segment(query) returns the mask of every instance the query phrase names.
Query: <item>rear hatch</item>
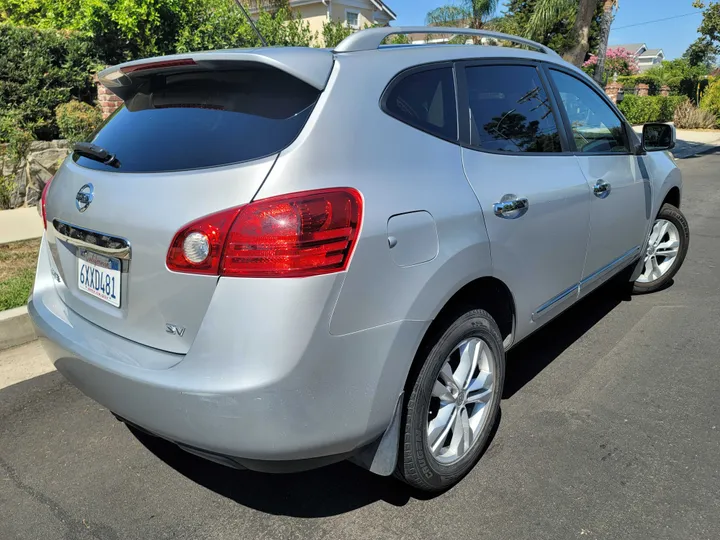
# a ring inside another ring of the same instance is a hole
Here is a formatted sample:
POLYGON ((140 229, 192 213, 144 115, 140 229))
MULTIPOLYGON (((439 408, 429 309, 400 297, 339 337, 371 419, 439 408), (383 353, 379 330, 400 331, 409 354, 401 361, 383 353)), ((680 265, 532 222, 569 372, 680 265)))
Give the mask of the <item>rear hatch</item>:
POLYGON ((89 140, 115 157, 111 160, 74 153, 59 170, 47 191, 47 231, 58 294, 69 308, 104 329, 145 345, 175 353, 186 353, 194 340, 217 284, 217 276, 170 272, 166 265, 166 256, 173 237, 182 226, 202 216, 251 201, 269 173, 280 151, 298 136, 311 113, 332 68, 332 55, 326 51, 297 51, 297 63, 289 50, 264 49, 257 51, 204 53, 130 63, 101 73, 100 79, 126 102, 89 140))

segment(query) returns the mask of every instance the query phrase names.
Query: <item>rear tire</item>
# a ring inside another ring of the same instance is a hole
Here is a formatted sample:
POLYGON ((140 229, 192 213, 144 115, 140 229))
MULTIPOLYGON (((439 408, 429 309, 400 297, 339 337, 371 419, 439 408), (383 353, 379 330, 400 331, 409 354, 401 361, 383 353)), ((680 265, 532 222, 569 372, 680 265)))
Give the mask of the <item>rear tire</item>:
POLYGON ((645 294, 655 292, 666 287, 681 267, 685 259, 689 247, 690 237, 689 226, 685 217, 680 210, 669 204, 664 204, 661 209, 651 229, 648 245, 643 262, 643 272, 633 284, 633 294, 645 294))
POLYGON ((395 475, 415 488, 425 491, 442 491, 459 482, 474 466, 482 454, 498 417, 505 373, 505 356, 502 339, 498 326, 490 314, 483 310, 475 309, 464 312, 448 324, 420 354, 424 355, 423 364, 410 391, 404 408, 400 454, 395 475))

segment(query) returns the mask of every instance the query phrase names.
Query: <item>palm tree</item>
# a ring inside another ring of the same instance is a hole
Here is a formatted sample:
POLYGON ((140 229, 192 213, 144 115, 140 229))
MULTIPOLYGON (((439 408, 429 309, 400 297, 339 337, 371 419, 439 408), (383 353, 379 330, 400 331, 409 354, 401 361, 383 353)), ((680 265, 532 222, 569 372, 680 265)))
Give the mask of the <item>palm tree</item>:
POLYGON ((595 68, 594 79, 602 85, 604 73, 606 56, 611 25, 614 17, 613 10, 619 8, 619 0, 604 0, 603 11, 600 28, 600 35, 598 55, 598 60, 595 68))
POLYGON ((535 6, 535 10, 528 23, 526 35, 532 39, 542 35, 557 21, 569 12, 576 10, 575 22, 573 30, 575 45, 563 55, 567 61, 579 67, 584 61, 589 49, 589 42, 590 28, 599 0, 538 0, 535 6))
POLYGON ((426 21, 429 25, 438 26, 456 26, 469 22, 469 28, 480 29, 494 13, 499 0, 462 0, 460 3, 447 5, 439 7, 429 12, 426 17, 426 21))

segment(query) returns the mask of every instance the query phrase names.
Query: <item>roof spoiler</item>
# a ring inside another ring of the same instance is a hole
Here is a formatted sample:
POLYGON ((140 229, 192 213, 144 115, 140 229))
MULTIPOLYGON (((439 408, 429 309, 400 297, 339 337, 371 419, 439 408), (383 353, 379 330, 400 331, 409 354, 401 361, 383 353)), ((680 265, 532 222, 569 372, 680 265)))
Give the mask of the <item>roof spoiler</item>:
POLYGON ((192 53, 150 58, 123 63, 106 69, 98 73, 99 82, 119 97, 124 100, 132 95, 139 72, 146 74, 157 72, 200 69, 205 70, 226 67, 229 62, 263 65, 283 71, 319 90, 324 90, 330 75, 334 61, 332 52, 328 50, 307 48, 284 48, 241 49, 192 53))

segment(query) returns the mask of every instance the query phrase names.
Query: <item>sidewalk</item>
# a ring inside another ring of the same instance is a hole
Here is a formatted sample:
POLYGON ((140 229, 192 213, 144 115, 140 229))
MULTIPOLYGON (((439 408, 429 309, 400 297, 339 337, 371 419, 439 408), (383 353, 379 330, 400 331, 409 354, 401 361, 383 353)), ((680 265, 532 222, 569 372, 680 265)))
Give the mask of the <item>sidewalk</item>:
POLYGON ((39 216, 37 208, 33 207, 10 210, 0 210, 0 244, 42 237, 43 232, 43 226, 41 217, 39 216))

